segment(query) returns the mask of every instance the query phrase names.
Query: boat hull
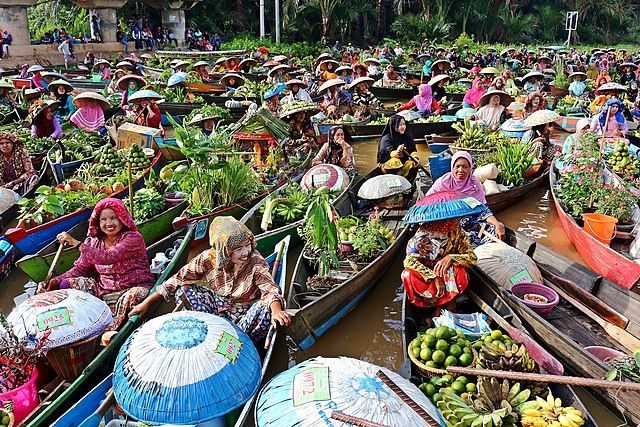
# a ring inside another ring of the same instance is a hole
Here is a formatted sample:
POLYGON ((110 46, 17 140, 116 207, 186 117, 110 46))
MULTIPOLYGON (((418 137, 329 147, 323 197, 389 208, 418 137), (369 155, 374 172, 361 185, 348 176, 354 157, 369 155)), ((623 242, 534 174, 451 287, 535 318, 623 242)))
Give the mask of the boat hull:
POLYGON ((490 209, 494 214, 508 208, 519 202, 524 200, 528 195, 547 182, 549 170, 545 169, 541 175, 521 186, 499 193, 486 196, 487 204, 490 209))

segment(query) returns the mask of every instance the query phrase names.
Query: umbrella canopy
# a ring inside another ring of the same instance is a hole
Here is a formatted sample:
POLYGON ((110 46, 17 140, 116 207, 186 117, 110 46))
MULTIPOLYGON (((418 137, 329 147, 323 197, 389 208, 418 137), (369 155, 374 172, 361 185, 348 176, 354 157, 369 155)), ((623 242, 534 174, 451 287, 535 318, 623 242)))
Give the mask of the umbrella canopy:
POLYGON ((523 124, 528 127, 532 127, 542 125, 549 123, 554 122, 560 119, 560 115, 553 111, 544 109, 536 111, 530 115, 524 120, 523 124))
POLYGON ((119 89, 122 90, 126 90, 131 80, 137 81, 138 83, 138 87, 140 88, 145 86, 146 82, 142 76, 131 74, 127 74, 122 77, 118 80, 116 84, 119 89))
POLYGON ((441 81, 445 81, 450 80, 450 76, 446 74, 441 74, 439 75, 438 75, 429 80, 428 85, 433 86, 440 82, 441 81))
POLYGON ((43 346, 47 350, 73 343, 94 336, 102 331, 113 322, 111 311, 106 303, 91 294, 73 289, 63 289, 34 295, 22 303, 11 312, 7 318, 8 323, 12 326, 16 334, 19 338, 30 336, 38 338, 44 333, 49 333, 43 346))
POLYGON ((73 103, 76 107, 80 107, 80 108, 84 106, 88 100, 93 100, 97 102, 104 111, 110 107, 109 103, 106 98, 102 95, 96 92, 86 91, 81 93, 74 98, 73 103))
POLYGON ((401 176, 392 174, 383 174, 371 178, 364 182, 358 191, 358 197, 368 200, 375 200, 382 199, 406 192, 411 189, 411 184, 407 179, 401 176))
POLYGON ((498 90, 493 90, 484 94, 483 94, 479 101, 479 105, 482 106, 487 105, 490 101, 492 97, 496 95, 500 97, 500 104, 506 107, 512 102, 512 97, 504 91, 498 90))
POLYGON ((164 315, 150 320, 135 331, 121 347, 114 366, 113 389, 116 401, 126 414, 144 423, 196 424, 208 421, 223 415, 241 406, 257 391, 261 376, 261 360, 255 347, 248 336, 237 327, 222 317, 198 311, 182 311, 164 315))
POLYGON ((167 82, 167 87, 171 87, 182 83, 185 81, 187 74, 182 72, 178 72, 170 76, 167 82))
POLYGON ((301 186, 305 189, 310 190, 316 188, 328 187, 331 190, 344 190, 349 185, 350 179, 346 171, 340 167, 329 164, 320 164, 313 167, 308 171, 304 175, 301 182, 301 186))
POLYGON ((472 196, 467 196, 455 191, 440 191, 426 196, 409 209, 403 220, 407 224, 411 224, 438 221, 461 217, 479 213, 487 209, 482 203, 472 196))
POLYGON ((418 426, 425 425, 425 421, 421 418, 376 375, 380 369, 441 426, 445 426, 445 422, 429 399, 414 385, 396 373, 389 370, 363 361, 345 357, 335 358, 318 357, 303 362, 273 378, 259 393, 256 404, 255 417, 257 427, 278 425, 287 426, 351 425, 326 419, 333 410, 378 424, 389 426, 418 426), (315 382, 314 393, 305 393, 305 386, 311 381, 315 382))
POLYGON ((59 86, 63 87, 65 89, 65 93, 69 93, 73 91, 73 86, 67 81, 63 79, 58 79, 50 82, 48 88, 51 92, 55 92, 59 86))
POLYGON ((373 78, 369 77, 359 77, 352 81, 352 82, 348 87, 349 91, 351 91, 357 88, 358 87, 360 83, 366 83, 368 87, 371 87, 375 81, 373 78))
POLYGON ((304 112, 310 114, 314 114, 320 109, 315 103, 306 101, 297 101, 283 104, 281 108, 280 114, 280 118, 285 118, 290 116, 299 112, 304 112))
POLYGON ((142 90, 140 90, 136 92, 128 98, 128 102, 131 102, 136 100, 149 99, 153 99, 158 100, 162 99, 162 96, 156 92, 152 90, 146 89, 142 90))
POLYGON ((42 75, 43 80, 48 84, 55 80, 67 80, 67 78, 62 74, 55 72, 43 72, 42 75))
POLYGON ((342 86, 346 83, 344 81, 336 78, 337 79, 330 79, 323 83, 318 89, 318 94, 322 94, 330 88, 336 86, 342 86))
POLYGON ((284 64, 279 64, 275 66, 268 72, 268 76, 272 77, 272 76, 276 75, 279 70, 283 70, 284 71, 289 70, 292 68, 288 65, 284 64))
POLYGON ((596 89, 597 92, 604 91, 626 91, 627 89, 626 87, 618 83, 614 82, 611 82, 603 84, 596 89))

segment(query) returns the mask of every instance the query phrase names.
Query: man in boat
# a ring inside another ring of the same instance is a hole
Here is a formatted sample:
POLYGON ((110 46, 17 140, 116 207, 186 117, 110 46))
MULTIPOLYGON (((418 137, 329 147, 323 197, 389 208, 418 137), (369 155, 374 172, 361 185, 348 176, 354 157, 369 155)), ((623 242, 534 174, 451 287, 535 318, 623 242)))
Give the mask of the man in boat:
POLYGON ((148 297, 131 311, 130 316, 137 314, 143 315, 154 302, 163 299, 169 301, 174 295, 177 303, 185 299, 193 310, 211 313, 227 318, 248 334, 254 343, 259 344, 264 341, 270 325, 289 326, 292 317, 283 309, 284 303, 278 287, 270 274, 268 264, 256 249, 255 238, 246 226, 232 217, 225 216, 214 218, 209 228, 210 248, 194 258, 175 275, 157 288, 157 292, 148 297))

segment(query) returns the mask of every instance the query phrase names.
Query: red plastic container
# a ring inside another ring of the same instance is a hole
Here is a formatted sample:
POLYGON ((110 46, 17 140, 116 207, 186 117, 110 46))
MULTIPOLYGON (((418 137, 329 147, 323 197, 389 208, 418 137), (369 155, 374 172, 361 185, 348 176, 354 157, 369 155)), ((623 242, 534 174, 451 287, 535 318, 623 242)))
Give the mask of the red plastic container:
POLYGON ((559 295, 552 289, 541 284, 533 283, 518 283, 511 286, 509 289, 513 295, 520 299, 526 305, 541 316, 545 318, 559 302, 559 295), (524 298, 526 294, 535 294, 543 296, 547 299, 546 303, 531 301, 524 298))
POLYGON ((0 394, 0 402, 14 401, 14 408, 15 424, 17 425, 31 413, 39 404, 38 393, 36 383, 38 376, 38 371, 34 368, 30 379, 23 385, 13 390, 0 394))

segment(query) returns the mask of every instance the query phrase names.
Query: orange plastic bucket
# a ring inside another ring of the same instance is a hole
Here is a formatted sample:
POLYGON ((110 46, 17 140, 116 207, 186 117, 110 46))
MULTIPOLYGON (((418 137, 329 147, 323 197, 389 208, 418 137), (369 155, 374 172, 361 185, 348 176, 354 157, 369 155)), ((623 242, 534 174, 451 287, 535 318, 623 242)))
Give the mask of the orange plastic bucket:
POLYGON ((615 218, 604 214, 594 213, 587 213, 582 215, 584 222, 583 229, 589 234, 604 244, 609 245, 615 233, 615 224, 619 221, 615 218))

